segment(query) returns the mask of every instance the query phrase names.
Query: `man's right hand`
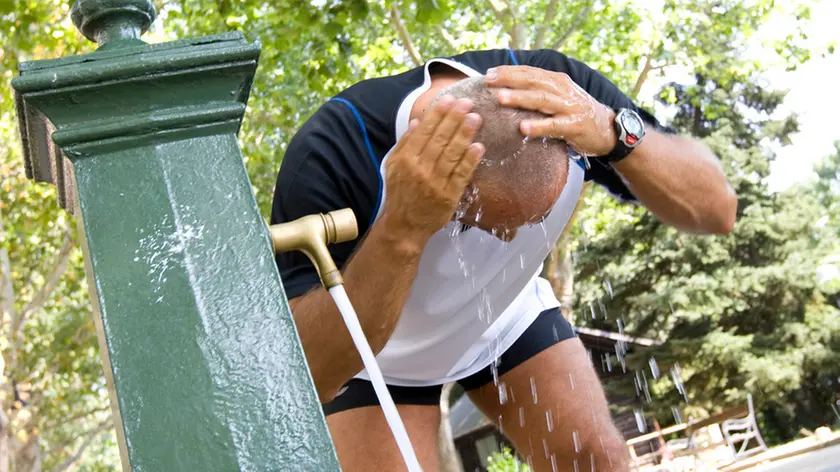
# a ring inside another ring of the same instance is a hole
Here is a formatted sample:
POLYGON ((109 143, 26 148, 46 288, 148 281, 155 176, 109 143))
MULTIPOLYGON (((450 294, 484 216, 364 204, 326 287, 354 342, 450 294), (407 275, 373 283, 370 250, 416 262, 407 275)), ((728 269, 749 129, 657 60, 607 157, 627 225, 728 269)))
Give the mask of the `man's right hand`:
POLYGON ((481 116, 470 112, 473 104, 467 99, 454 100, 451 96, 443 96, 436 105, 419 120, 412 121, 409 131, 403 136, 386 162, 386 199, 382 217, 382 222, 390 232, 397 234, 406 242, 415 243, 418 250, 422 250, 429 238, 448 223, 452 218, 476 167, 485 151, 483 144, 471 142, 481 124, 481 116))

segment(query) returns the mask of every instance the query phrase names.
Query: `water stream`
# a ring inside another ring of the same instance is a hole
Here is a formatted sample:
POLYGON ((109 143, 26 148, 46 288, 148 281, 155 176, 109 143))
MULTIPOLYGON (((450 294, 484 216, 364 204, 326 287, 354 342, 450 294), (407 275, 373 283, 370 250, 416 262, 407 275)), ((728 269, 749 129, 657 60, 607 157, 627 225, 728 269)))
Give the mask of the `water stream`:
POLYGON ((393 434, 409 472, 423 472, 409 439, 407 432, 387 387, 372 350, 364 334, 356 313, 342 284, 329 289, 329 293, 333 298, 347 327, 356 348, 359 353, 384 413, 387 423, 393 434))

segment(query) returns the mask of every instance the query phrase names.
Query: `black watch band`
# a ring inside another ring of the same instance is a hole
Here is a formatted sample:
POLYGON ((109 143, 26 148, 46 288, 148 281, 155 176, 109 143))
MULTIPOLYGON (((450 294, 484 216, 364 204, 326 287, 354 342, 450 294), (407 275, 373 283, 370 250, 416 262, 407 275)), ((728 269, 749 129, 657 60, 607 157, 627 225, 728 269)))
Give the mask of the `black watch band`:
POLYGON ((633 110, 622 108, 617 111, 613 124, 617 139, 614 149, 608 154, 601 158, 602 162, 612 163, 621 161, 631 154, 634 149, 641 143, 645 135, 645 124, 641 117, 633 110))

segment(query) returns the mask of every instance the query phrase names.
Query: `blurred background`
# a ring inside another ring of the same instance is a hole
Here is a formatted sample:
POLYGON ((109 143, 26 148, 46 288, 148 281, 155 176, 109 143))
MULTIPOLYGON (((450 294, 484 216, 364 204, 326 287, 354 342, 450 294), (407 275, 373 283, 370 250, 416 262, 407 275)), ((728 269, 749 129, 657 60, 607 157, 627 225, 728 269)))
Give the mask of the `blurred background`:
MULTIPOLYGON (((668 124, 701 139, 718 154, 740 198, 738 223, 732 235, 693 237, 662 225, 642 209, 619 204, 597 188, 587 193, 570 234, 556 245, 544 271, 563 301, 565 312, 592 341, 593 362, 604 376, 617 418, 631 418, 625 434, 633 437, 752 403, 757 425, 769 448, 814 435, 817 427, 840 428, 840 141, 837 43, 840 2, 832 0, 410 0, 389 2, 354 0, 156 0, 158 18, 144 40, 153 43, 238 29, 264 47, 239 141, 257 200, 267 218, 275 179, 286 145, 297 128, 330 96, 359 80, 407 70, 430 58, 453 55, 469 49, 505 48, 553 48, 592 66, 668 124)), ((2 303, 0 391, 0 471, 117 471, 119 458, 93 324, 88 289, 74 220, 58 208, 53 187, 25 179, 10 82, 20 62, 94 51, 69 22, 69 2, 57 0, 0 0, 0 299, 2 303)), ((499 454, 480 467, 507 467, 499 454)))

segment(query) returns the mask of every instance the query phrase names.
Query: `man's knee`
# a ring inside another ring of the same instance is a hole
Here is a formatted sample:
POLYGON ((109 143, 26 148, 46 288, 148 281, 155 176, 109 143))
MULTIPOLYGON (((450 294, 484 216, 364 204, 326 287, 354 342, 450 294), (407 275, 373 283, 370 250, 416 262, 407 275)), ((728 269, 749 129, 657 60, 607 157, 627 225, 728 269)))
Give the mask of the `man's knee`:
POLYGON ((607 427, 601 428, 592 432, 589 436, 582 441, 580 456, 588 458, 587 462, 595 461, 594 467, 589 463, 591 470, 598 470, 622 472, 629 469, 630 459, 626 444, 623 438, 617 429, 610 423, 607 427))

